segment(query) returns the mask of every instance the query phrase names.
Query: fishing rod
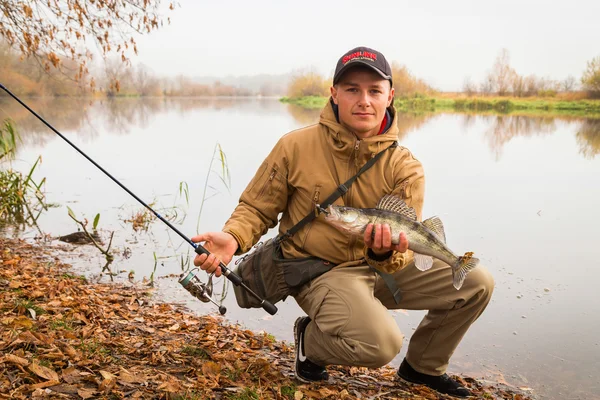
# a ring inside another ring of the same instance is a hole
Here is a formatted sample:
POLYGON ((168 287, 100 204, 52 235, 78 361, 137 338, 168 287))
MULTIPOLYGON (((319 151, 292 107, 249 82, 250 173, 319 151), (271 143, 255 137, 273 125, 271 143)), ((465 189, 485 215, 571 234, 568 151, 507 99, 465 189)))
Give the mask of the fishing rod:
MULTIPOLYGON (((211 253, 201 245, 193 242, 168 221, 159 214, 141 199, 126 187, 103 168, 63 135, 2 84, 0 82, 0 88, 36 117, 50 129, 71 146, 106 175, 171 229, 194 248, 197 254, 206 254, 208 257, 211 253)), ((186 276, 181 275, 179 283, 195 297, 204 302, 210 301, 218 306, 218 304, 211 298, 212 292, 212 273, 210 276, 207 284, 202 283, 194 273, 197 268, 193 268, 186 276)), ((235 286, 240 286, 261 303, 261 307, 267 312, 273 316, 279 310, 272 303, 262 298, 247 286, 238 275, 226 267, 223 262, 219 262, 219 266, 224 276, 232 282, 235 286)), ((219 311, 222 315, 226 312, 226 308, 219 305, 219 311)))

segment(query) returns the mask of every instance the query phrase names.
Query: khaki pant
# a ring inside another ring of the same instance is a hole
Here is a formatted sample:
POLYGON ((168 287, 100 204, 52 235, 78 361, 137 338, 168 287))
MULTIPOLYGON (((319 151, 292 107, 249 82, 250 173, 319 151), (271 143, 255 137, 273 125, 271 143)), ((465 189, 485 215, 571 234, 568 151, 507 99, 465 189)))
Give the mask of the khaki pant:
POLYGON ((339 266, 309 283, 295 298, 299 305, 312 320, 305 331, 305 350, 307 358, 319 365, 341 365, 379 367, 388 363, 400 352, 403 336, 388 309, 430 310, 411 337, 406 357, 410 365, 419 372, 432 375, 440 375, 445 372, 450 358, 469 327, 481 314, 490 300, 494 286, 493 277, 480 265, 470 272, 460 290, 453 288, 450 266, 436 259, 433 267, 425 272, 417 270, 413 262, 393 275, 402 295, 401 304, 396 304, 389 290, 381 278, 367 266, 339 266))

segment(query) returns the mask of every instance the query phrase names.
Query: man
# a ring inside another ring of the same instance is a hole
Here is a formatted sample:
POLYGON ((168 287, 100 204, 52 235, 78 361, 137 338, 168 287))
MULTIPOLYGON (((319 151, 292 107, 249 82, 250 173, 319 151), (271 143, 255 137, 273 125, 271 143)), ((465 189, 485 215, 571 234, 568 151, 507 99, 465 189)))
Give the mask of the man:
MULTIPOLYGON (((281 244, 285 258, 314 256, 330 261, 337 266, 302 287, 294 298, 308 316, 298 318, 294 327, 296 350, 295 374, 301 382, 328 380, 326 365, 342 365, 380 367, 391 361, 400 351, 403 337, 388 309, 424 309, 429 311, 411 338, 407 354, 398 371, 400 377, 410 382, 424 384, 442 393, 464 397, 471 393, 445 374, 450 357, 469 327, 481 314, 490 300, 494 285, 492 278, 482 266, 471 271, 460 290, 453 288, 450 266, 436 260, 429 271, 416 270, 405 233, 401 233, 397 245, 392 244, 390 226, 370 224, 361 240, 344 234, 318 217, 281 244), (401 298, 395 297, 382 277, 376 270, 393 273, 393 280, 400 290, 401 298)), ((309 213, 341 184, 354 175, 375 154, 386 151, 370 169, 363 173, 336 203, 358 208, 373 207, 384 194, 396 194, 415 210, 420 221, 423 206, 424 180, 422 164, 404 147, 388 149, 398 138, 397 115, 392 105, 394 96, 390 66, 382 54, 369 48, 359 47, 348 52, 339 59, 334 76, 330 100, 322 111, 319 123, 284 135, 275 146, 241 196, 239 204, 221 232, 204 233, 191 239, 195 242, 204 242, 212 256, 198 255, 193 264, 220 276, 219 260, 228 265, 234 254, 246 253, 267 230, 277 224, 278 215, 282 213, 279 230, 282 234, 309 213)))

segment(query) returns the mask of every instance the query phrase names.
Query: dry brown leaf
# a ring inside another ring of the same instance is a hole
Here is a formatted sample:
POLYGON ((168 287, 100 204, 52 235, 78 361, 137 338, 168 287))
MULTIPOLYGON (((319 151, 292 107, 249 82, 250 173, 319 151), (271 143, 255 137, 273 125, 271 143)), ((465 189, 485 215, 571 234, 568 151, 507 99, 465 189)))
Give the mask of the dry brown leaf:
POLYGON ((63 370, 62 371, 62 379, 66 382, 70 384, 72 384, 80 381, 81 379, 81 374, 76 368, 71 366, 63 370))
POLYGON ((338 393, 334 391, 326 388, 322 388, 320 389, 319 390, 319 395, 324 398, 329 397, 327 396, 332 396, 337 394, 338 393))
POLYGON ((49 387, 58 385, 60 382, 56 380, 49 380, 49 381, 37 383, 37 384, 30 385, 30 389, 41 389, 49 387))
POLYGON ((53 370, 47 367, 34 363, 32 363, 32 364, 28 366, 28 369, 35 374, 40 377, 47 380, 53 380, 58 382, 60 379, 57 373, 53 370))
POLYGON ((97 391, 92 390, 88 389, 79 389, 78 388, 77 393, 82 399, 88 399, 94 397, 97 392, 97 391))
POLYGON ((34 325, 32 321, 26 316, 22 315, 12 319, 9 323, 5 324, 14 328, 20 328, 31 329, 34 325))
POLYGON ((71 346, 67 344, 66 344, 62 346, 62 350, 70 357, 75 360, 77 360, 80 358, 79 355, 75 349, 71 346))
POLYGON ((85 339, 89 338, 94 330, 94 327, 92 326, 85 326, 82 330, 82 337, 85 339))
POLYGON ((56 385, 53 385, 51 388, 52 391, 64 394, 73 394, 71 395, 77 394, 78 390, 78 387, 74 385, 68 384, 60 384, 56 385))
POLYGON ((29 365, 29 361, 27 359, 19 357, 15 355, 11 354, 6 354, 5 357, 4 361, 19 365, 25 367, 29 365))
POLYGON ((157 389, 163 391, 174 393, 178 392, 181 388, 180 384, 176 381, 167 381, 169 382, 165 382, 159 386, 158 387, 157 389))
POLYGON ((176 323, 177 324, 175 324, 168 328, 171 331, 176 331, 180 329, 180 325, 176 323))
POLYGON ((41 298, 45 296, 46 294, 43 292, 39 290, 35 290, 31 293, 30 297, 33 298, 41 298))
POLYGON ((18 338, 21 342, 31 344, 38 345, 42 345, 43 343, 37 338, 33 335, 31 331, 24 331, 19 334, 18 338))
POLYGON ((51 337, 41 332, 32 332, 32 334, 44 344, 47 345, 52 345, 54 341, 51 337))
POLYGON ((109 372, 108 371, 100 370, 99 372, 105 380, 111 380, 116 379, 116 376, 109 372))
POLYGON ((105 379, 98 385, 99 390, 105 393, 108 393, 116 384, 116 379, 105 379))
POLYGON ((121 367, 121 371, 119 374, 119 380, 122 381, 129 383, 135 383, 142 382, 145 380, 142 378, 140 378, 132 374, 128 371, 122 368, 121 367))

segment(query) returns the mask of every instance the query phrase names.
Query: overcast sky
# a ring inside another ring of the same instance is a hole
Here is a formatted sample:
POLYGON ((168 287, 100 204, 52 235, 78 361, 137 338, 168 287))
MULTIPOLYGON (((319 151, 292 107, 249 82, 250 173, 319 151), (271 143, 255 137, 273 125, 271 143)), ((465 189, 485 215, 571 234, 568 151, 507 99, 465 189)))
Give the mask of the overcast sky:
POLYGON ((521 75, 531 74, 561 80, 570 75, 580 78, 588 60, 600 55, 600 0, 544 1, 511 0, 495 1, 448 0, 432 1, 315 1, 311 0, 291 1, 233 0, 215 1, 179 0, 180 8, 164 14, 171 16, 171 24, 138 39, 139 56, 134 58, 134 63, 143 63, 160 75, 214 76, 267 74, 282 74, 300 69, 313 68, 327 76, 331 74, 339 57, 346 51, 357 46, 368 46, 381 51, 390 62, 395 61, 404 64, 416 75, 441 90, 460 90, 466 77, 480 83, 502 48, 508 48, 512 65, 521 75))

